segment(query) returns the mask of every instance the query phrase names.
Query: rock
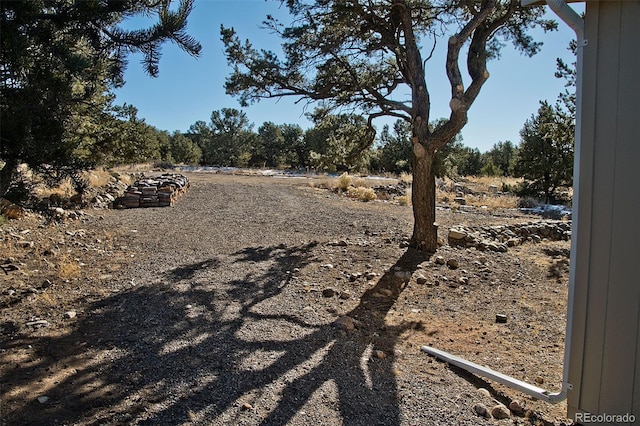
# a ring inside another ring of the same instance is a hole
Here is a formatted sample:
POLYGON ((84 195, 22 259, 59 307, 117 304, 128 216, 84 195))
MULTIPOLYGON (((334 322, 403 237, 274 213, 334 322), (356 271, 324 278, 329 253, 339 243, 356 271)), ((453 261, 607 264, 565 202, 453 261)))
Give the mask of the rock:
POLYGON ((490 398, 491 396, 490 392, 487 389, 483 388, 478 388, 477 392, 481 395, 490 398))
POLYGON ((351 293, 348 291, 344 291, 340 292, 340 299, 346 300, 350 298, 351 297, 351 293))
POLYGON ((363 275, 360 273, 352 273, 349 275, 349 279, 352 283, 353 282, 360 278, 363 275))
POLYGON ((33 320, 35 321, 30 321, 25 324, 28 326, 32 326, 36 328, 39 327, 45 327, 49 325, 49 322, 45 320, 33 320))
POLYGON ((377 277, 377 273, 373 272, 368 272, 365 274, 365 278, 368 280, 371 280, 377 277))
POLYGON ((332 264, 324 264, 320 266, 327 269, 333 269, 334 267, 334 265, 332 264))
POLYGON ((242 404, 241 409, 244 410, 252 410, 253 408, 254 407, 250 404, 246 402, 242 404))
POLYGON ((491 416, 486 406, 482 404, 476 404, 474 407, 474 412, 478 415, 485 418, 490 418, 491 416))
POLYGON ((463 197, 455 197, 454 200, 454 202, 460 205, 466 205, 466 199, 463 197))
POLYGON ((459 262, 457 259, 453 258, 447 261, 447 267, 448 265, 450 269, 457 269, 459 266, 459 262))
POLYGON ((416 282, 419 284, 425 284, 427 283, 427 279, 424 275, 420 274, 418 274, 416 278, 416 282))
POLYGON ((322 290, 322 294, 323 296, 328 298, 333 297, 337 294, 337 291, 335 289, 331 288, 326 288, 322 290))
POLYGON ((507 315, 503 314, 496 314, 496 318, 495 322, 498 323, 507 323, 507 315))
POLYGON ((517 416, 522 417, 525 415, 526 411, 525 409, 519 401, 515 400, 513 400, 509 405, 509 410, 514 414, 517 416))
POLYGON ((71 319, 75 318, 77 314, 76 311, 68 311, 63 314, 64 318, 71 319))
POLYGON ((488 188, 489 193, 493 194, 497 194, 498 190, 498 187, 495 185, 490 185, 488 188))
POLYGON ((507 246, 509 247, 513 247, 518 246, 521 242, 522 241, 518 238, 514 237, 507 240, 507 246))
POLYGON ((458 281, 461 285, 467 285, 469 282, 469 278, 465 276, 463 276, 459 278, 458 281))
POLYGON ((393 296, 393 292, 392 290, 383 288, 378 291, 378 293, 385 297, 389 297, 393 296))
POLYGON ((37 399, 39 403, 43 404, 47 402, 49 399, 49 397, 47 396, 39 396, 37 399))
POLYGON ((394 277, 398 279, 399 280, 406 282, 410 281, 412 275, 411 271, 399 270, 398 270, 394 272, 394 277))
POLYGON ((434 262, 438 265, 444 265, 446 262, 443 256, 436 256, 434 260, 434 262))
POLYGON ((448 236, 449 239, 457 240, 461 240, 467 237, 467 233, 461 230, 456 229, 452 227, 449 231, 448 236))
POLYGON ((343 316, 341 317, 340 317, 334 321, 334 326, 342 330, 347 331, 351 331, 355 329, 357 324, 356 325, 356 321, 352 318, 348 316, 343 316))
POLYGON ((378 359, 385 359, 387 356, 385 352, 381 350, 374 350, 373 352, 373 356, 378 359))
POLYGON ((540 385, 542 385, 544 383, 544 379, 540 376, 539 376, 535 378, 535 382, 540 385))
POLYGON ((41 289, 45 289, 50 287, 54 284, 48 279, 45 279, 43 283, 41 285, 41 289))
POLYGON ((494 406, 491 410, 491 415, 496 419, 505 419, 509 418, 511 414, 507 407, 501 404, 494 406))

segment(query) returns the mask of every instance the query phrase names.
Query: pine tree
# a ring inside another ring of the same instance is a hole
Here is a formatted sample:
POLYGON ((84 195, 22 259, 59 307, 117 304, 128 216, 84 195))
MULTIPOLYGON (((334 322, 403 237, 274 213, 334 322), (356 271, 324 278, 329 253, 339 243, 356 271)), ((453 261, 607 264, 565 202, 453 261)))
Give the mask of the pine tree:
POLYGON ((200 44, 185 33, 187 18, 192 8, 192 0, 182 0, 177 8, 171 8, 170 1, 151 2, 130 0, 102 1, 30 0, 30 1, 0 1, 1 20, 0 57, 0 105, 1 135, 0 158, 4 163, 0 176, 0 195, 6 191, 17 165, 24 161, 36 171, 58 170, 61 175, 89 166, 86 161, 76 156, 81 138, 74 137, 72 124, 81 126, 82 116, 88 116, 93 123, 85 125, 85 130, 101 124, 100 115, 108 111, 111 106, 107 93, 110 89, 124 84, 123 75, 129 53, 142 53, 145 70, 152 76, 157 76, 162 44, 167 41, 174 42, 189 54, 197 56, 200 50, 200 44), (118 25, 125 19, 136 15, 157 16, 158 22, 148 29, 124 30, 118 25))

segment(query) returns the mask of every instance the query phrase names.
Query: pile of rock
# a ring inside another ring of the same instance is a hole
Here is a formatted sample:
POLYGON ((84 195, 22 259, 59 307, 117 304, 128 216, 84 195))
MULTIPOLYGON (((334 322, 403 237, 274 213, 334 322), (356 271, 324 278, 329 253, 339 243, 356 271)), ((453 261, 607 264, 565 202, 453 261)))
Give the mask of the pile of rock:
POLYGON ((571 221, 543 221, 541 222, 531 222, 520 224, 493 226, 471 227, 460 226, 449 230, 448 237, 449 246, 474 247, 479 250, 484 250, 500 252, 506 252, 509 247, 513 247, 528 241, 535 242, 539 242, 544 239, 557 241, 558 240, 569 240, 571 237, 571 221))
POLYGON ((176 199, 188 189, 190 184, 186 176, 178 174, 167 173, 156 177, 143 178, 138 180, 127 188, 123 196, 118 201, 118 206, 124 208, 153 207, 165 207, 173 205, 176 199))
POLYGON ((110 182, 105 187, 99 188, 91 198, 90 201, 91 206, 95 208, 108 208, 112 207, 114 202, 121 196, 127 188, 127 185, 119 179, 115 177, 111 177, 110 182))

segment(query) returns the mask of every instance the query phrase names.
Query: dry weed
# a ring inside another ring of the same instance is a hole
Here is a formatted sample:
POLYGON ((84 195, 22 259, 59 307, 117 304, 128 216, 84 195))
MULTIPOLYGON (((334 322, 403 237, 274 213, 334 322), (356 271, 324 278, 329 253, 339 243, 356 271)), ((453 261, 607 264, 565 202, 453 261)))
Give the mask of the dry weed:
POLYGON ((58 275, 60 279, 65 280, 77 277, 80 273, 80 267, 76 261, 70 260, 65 256, 60 259, 58 263, 58 275))
POLYGON ((352 181, 352 177, 346 172, 341 175, 338 177, 336 185, 337 189, 344 191, 348 190, 348 189, 351 185, 352 181))
POLYGON ((349 187, 347 191, 347 195, 352 198, 358 199, 364 201, 371 201, 377 199, 376 193, 372 188, 362 187, 349 187))
POLYGON ((400 180, 401 182, 409 184, 412 183, 413 179, 413 177, 411 173, 403 172, 400 175, 400 180))
POLYGON ((95 188, 98 187, 103 187, 107 185, 111 181, 112 175, 107 171, 103 168, 99 168, 94 170, 89 171, 84 174, 84 177, 88 179, 90 186, 95 188))
POLYGON ((369 187, 369 184, 368 184, 366 179, 362 177, 358 177, 353 179, 352 180, 352 185, 355 187, 369 187))
POLYGON ((406 195, 402 196, 399 196, 397 199, 399 205, 402 206, 406 206, 411 205, 411 197, 406 195))

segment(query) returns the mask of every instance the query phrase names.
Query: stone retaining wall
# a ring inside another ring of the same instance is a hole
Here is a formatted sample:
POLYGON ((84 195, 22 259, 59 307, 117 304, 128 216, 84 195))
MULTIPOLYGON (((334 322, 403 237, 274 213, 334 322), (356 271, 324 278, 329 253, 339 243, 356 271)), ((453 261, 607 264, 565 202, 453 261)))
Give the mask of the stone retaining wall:
POLYGON ((502 252, 506 252, 508 248, 519 245, 527 241, 539 242, 544 239, 551 240, 569 240, 571 237, 571 221, 545 221, 543 222, 531 222, 520 224, 494 226, 468 227, 461 226, 450 229, 448 235, 448 242, 450 246, 474 247, 480 250, 484 250, 502 252))

